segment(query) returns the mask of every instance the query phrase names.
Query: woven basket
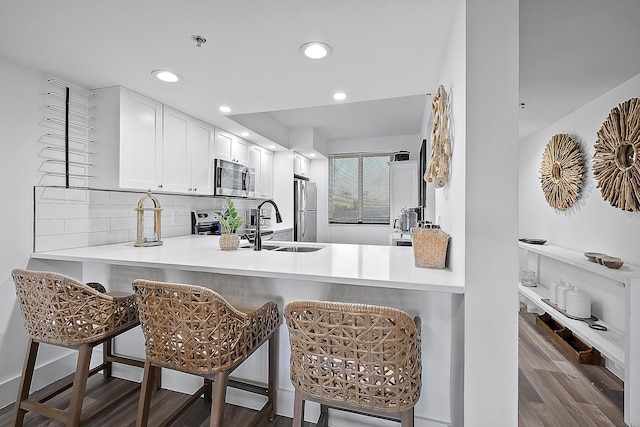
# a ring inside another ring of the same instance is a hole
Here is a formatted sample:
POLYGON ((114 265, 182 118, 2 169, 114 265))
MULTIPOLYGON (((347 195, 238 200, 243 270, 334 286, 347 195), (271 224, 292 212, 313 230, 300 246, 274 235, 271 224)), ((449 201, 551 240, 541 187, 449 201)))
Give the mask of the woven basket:
POLYGON ((423 268, 445 268, 447 250, 450 236, 439 228, 416 227, 411 229, 413 251, 415 266, 423 268))

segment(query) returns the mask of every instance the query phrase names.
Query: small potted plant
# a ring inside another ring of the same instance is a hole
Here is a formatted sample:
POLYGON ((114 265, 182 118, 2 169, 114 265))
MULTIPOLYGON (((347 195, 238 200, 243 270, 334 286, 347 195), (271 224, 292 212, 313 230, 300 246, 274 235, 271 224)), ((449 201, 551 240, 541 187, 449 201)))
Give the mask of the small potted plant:
POLYGON ((220 236, 219 243, 221 250, 234 250, 238 248, 240 240, 240 237, 235 233, 237 228, 244 224, 245 220, 243 217, 239 216, 237 210, 235 209, 233 201, 228 196, 226 199, 227 206, 225 211, 221 214, 215 213, 215 217, 219 220, 223 230, 223 234, 220 236))

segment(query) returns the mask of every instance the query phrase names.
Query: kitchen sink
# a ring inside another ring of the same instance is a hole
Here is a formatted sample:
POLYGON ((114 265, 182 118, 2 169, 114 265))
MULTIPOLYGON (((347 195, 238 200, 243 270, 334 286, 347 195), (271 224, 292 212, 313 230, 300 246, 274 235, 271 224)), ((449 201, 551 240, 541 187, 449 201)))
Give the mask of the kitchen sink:
MULTIPOLYGON (((277 252, 314 252, 320 250, 325 246, 314 247, 308 246, 284 246, 269 244, 262 244, 262 250, 272 251, 277 252)), ((253 250, 253 246, 241 246, 240 248, 253 250)))
POLYGON ((284 246, 277 249, 274 249, 275 252, 314 252, 319 250, 323 248, 324 247, 319 247, 297 246, 284 246))

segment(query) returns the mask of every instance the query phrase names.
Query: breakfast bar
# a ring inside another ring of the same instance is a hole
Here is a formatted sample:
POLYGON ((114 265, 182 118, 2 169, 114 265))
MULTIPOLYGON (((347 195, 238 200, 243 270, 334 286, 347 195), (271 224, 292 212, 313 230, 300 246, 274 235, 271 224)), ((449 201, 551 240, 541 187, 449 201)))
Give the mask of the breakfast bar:
MULTIPOLYGON (((139 278, 201 285, 217 291, 234 305, 258 305, 269 300, 275 301, 282 309, 286 303, 299 298, 384 305, 400 309, 421 319, 423 369, 421 398, 415 408, 416 426, 450 426, 453 414, 461 412, 463 401, 462 385, 463 337, 463 305, 464 285, 462 279, 448 269, 415 268, 412 247, 319 243, 272 242, 259 252, 246 245, 234 251, 220 251, 217 236, 188 236, 167 238, 161 246, 137 248, 131 242, 33 253, 29 265, 33 269, 59 271, 85 281, 100 281, 110 291, 130 292, 133 280, 139 278)), ((287 331, 283 324, 279 335, 278 414, 291 416, 293 409, 293 388, 289 379, 289 345, 287 331)), ((138 328, 115 340, 116 352, 144 358, 143 336, 138 328)), ((266 381, 266 372, 260 359, 266 357, 265 350, 261 349, 233 374, 240 379, 266 381)), ((163 387, 190 393, 198 387, 198 379, 172 373, 163 377, 163 387)), ((336 425, 379 423, 376 419, 359 418, 356 414, 338 413, 331 420, 336 425)), ((261 407, 259 400, 254 401, 241 391, 229 390, 227 402, 254 408, 261 407)), ((136 380, 141 380, 141 373, 131 368, 123 368, 114 375, 136 380)), ((308 420, 316 421, 317 408, 310 406, 307 412, 308 420)))

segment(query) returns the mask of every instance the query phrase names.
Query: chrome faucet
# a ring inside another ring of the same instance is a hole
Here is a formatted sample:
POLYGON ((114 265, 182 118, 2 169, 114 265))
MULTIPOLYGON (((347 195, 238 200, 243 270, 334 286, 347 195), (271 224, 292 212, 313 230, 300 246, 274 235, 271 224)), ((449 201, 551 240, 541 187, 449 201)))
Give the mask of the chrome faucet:
POLYGON ((257 215, 256 228, 254 242, 254 250, 259 252, 262 248, 262 242, 260 230, 260 223, 262 218, 261 213, 261 208, 264 204, 269 203, 275 208, 276 222, 281 224, 282 218, 280 214, 279 209, 273 200, 267 200, 258 205, 257 209, 257 215))

